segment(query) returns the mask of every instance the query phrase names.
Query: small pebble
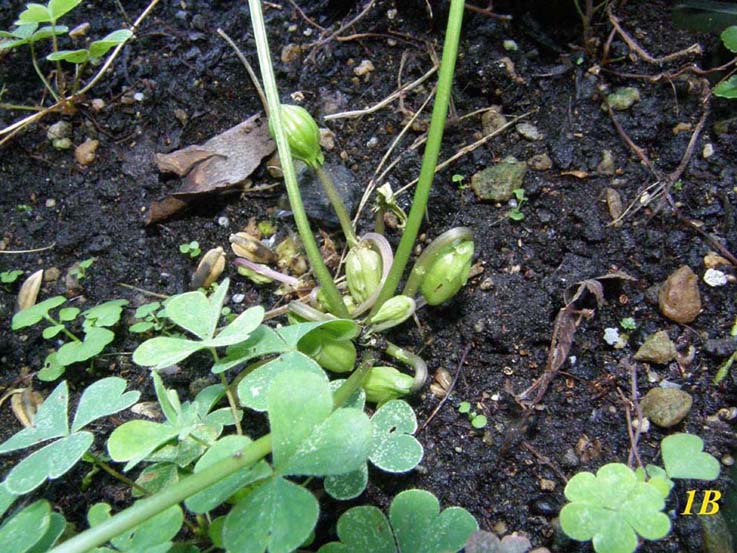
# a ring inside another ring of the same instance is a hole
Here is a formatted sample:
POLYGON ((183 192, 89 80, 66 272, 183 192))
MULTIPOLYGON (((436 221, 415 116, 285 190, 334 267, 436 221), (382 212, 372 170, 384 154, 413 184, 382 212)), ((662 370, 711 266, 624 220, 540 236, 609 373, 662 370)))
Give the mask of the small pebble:
MULTIPOLYGON (((647 433, 650 429, 650 421, 645 416, 642 420, 642 427, 640 430, 641 433, 647 433)), ((639 420, 635 418, 632 422, 632 429, 637 430, 639 426, 639 420)))
POLYGON ((562 460, 562 465, 565 467, 572 468, 577 466, 581 463, 573 448, 566 449, 566 451, 562 460))
POLYGON ((485 291, 491 290, 494 286, 494 282, 492 278, 491 277, 487 277, 480 283, 479 288, 480 290, 485 291))
POLYGON ((518 123, 515 127, 516 131, 522 136, 528 140, 532 141, 536 141, 541 140, 543 136, 535 125, 525 122, 521 122, 523 123, 518 123))
POLYGON ((96 156, 96 152, 99 146, 99 141, 88 139, 75 148, 74 155, 77 162, 81 165, 88 165, 92 163, 96 156))
POLYGON ((392 21, 397 17, 398 11, 396 8, 392 8, 387 11, 387 18, 392 21))
POLYGON ((512 52, 514 52, 518 51, 518 47, 517 43, 513 40, 504 40, 503 42, 503 46, 505 50, 512 52))
POLYGON ((61 139, 67 138, 71 135, 72 129, 71 123, 62 120, 55 123, 48 128, 47 133, 47 138, 52 142, 56 140, 61 139))
POLYGON ((369 60, 364 59, 358 66, 353 69, 354 74, 359 77, 363 76, 368 75, 375 70, 373 63, 369 60))
POLYGON ((239 294, 234 294, 232 297, 232 303, 237 304, 238 304, 242 303, 245 299, 245 294, 237 293, 239 294))
POLYGON ((702 152, 702 156, 704 159, 708 159, 710 157, 714 154, 714 148, 712 144, 710 143, 706 143, 708 144, 705 144, 702 152))
POLYGON ((476 333, 480 333, 484 331, 485 325, 483 320, 478 320, 474 325, 474 330, 476 333))
POLYGON ((645 396, 641 402, 641 406, 643 413, 656 425, 663 428, 669 428, 678 424, 686 417, 691 409, 693 402, 692 397, 686 392, 678 389, 658 387, 650 390, 645 396))
POLYGON ((735 464, 735 460, 733 456, 728 454, 726 454, 721 458, 721 462, 723 465, 731 467, 735 464))
POLYGON ((538 171, 545 171, 551 169, 553 165, 553 163, 551 159, 547 153, 542 153, 532 156, 527 162, 528 166, 533 170, 538 171))
POLYGON ((145 98, 143 93, 139 92, 135 92, 137 93, 134 93, 133 98, 136 102, 143 102, 145 98))
POLYGON ((661 313, 670 320, 684 324, 694 321, 701 310, 701 301, 698 286, 698 278, 688 266, 684 265, 680 267, 670 275, 660 289, 658 296, 658 300, 661 313))
POLYGON ((703 279, 705 283, 711 287, 717 287, 726 285, 728 281, 726 274, 721 271, 714 269, 709 268, 705 273, 703 279))
POLYGON ((217 224, 222 227, 227 228, 229 225, 229 218, 226 216, 219 216, 217 220, 217 224))
POLYGON ((54 208, 56 205, 56 200, 52 198, 50 198, 45 201, 45 206, 48 208, 54 208))
POLYGON ((378 139, 374 136, 367 141, 366 146, 369 148, 375 148, 378 144, 378 139))
POLYGON ((542 478, 539 481, 540 486, 541 490, 546 491, 551 491, 555 490, 556 486, 555 482, 551 480, 542 478))

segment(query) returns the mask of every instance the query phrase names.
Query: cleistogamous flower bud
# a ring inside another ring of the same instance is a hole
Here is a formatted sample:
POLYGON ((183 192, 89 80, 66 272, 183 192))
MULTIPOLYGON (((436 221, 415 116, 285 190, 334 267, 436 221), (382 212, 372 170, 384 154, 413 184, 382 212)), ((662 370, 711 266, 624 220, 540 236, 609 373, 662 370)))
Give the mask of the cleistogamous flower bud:
POLYGON ((382 305, 377 313, 367 321, 372 325, 372 330, 379 331, 389 329, 402 323, 410 317, 415 311, 416 305, 414 300, 407 296, 399 295, 389 299, 382 305))
POLYGON ((471 241, 465 241, 456 245, 439 255, 428 270, 420 285, 420 291, 428 304, 433 305, 441 304, 455 295, 466 282, 470 271, 475 244, 471 241))
MULTIPOLYGON (((288 141, 292 156, 306 163, 313 168, 320 166, 324 163, 324 156, 320 147, 320 136, 319 129, 315 121, 308 111, 300 106, 288 104, 281 104, 281 116, 282 126, 288 141)), ((270 134, 274 138, 273 119, 269 118, 269 125, 270 134)))
POLYGON ((319 329, 312 332, 300 341, 298 350, 312 358, 324 369, 337 373, 344 373, 353 371, 355 367, 356 355, 356 349, 352 341, 348 340, 337 340, 332 333, 319 329))
POLYGON ((370 369, 363 386, 366 396, 367 401, 380 405, 389 401, 409 394, 414 380, 412 376, 402 373, 396 369, 388 366, 375 366, 370 369))
POLYGON ((349 252, 346 257, 345 267, 345 271, 348 288, 352 297, 360 304, 366 301, 380 285, 382 277, 382 260, 380 254, 374 250, 364 242, 353 248, 349 252))

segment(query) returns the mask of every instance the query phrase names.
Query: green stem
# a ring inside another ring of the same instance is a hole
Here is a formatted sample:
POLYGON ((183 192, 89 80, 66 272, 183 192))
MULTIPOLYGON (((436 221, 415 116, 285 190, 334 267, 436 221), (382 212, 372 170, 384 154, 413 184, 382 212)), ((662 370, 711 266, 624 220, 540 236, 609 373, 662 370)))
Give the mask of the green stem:
POLYGON ((412 250, 425 212, 442 141, 454 74, 464 7, 464 0, 451 0, 451 4, 445 38, 431 123, 420 173, 413 201, 404 232, 397 250, 392 268, 370 314, 375 314, 385 301, 392 297, 398 286, 412 250))
POLYGON ((412 393, 419 391, 424 385, 427 379, 427 365, 421 357, 396 345, 391 342, 387 341, 386 352, 389 355, 413 368, 414 372, 414 380, 411 389, 412 393))
MULTIPOLYGON (((66 97, 66 84, 60 61, 56 59, 56 79, 57 89, 59 90, 61 97, 66 97)), ((58 41, 56 33, 56 21, 51 21, 52 43, 53 51, 55 54, 59 51, 58 46, 58 41)))
POLYGON ((83 341, 71 332, 60 322, 56 320, 47 313, 44 317, 47 321, 51 323, 55 326, 62 326, 61 332, 73 341, 77 342, 81 342, 83 341))
POLYGON ((323 260, 308 221, 301 198, 289 146, 282 126, 279 93, 276 85, 264 23, 260 0, 249 0, 249 5, 254 36, 256 44, 263 83, 273 122, 273 127, 288 196, 296 225, 313 271, 322 288, 330 311, 341 318, 348 318, 349 314, 331 274, 323 260))
POLYGON ((38 62, 35 53, 35 48, 33 42, 31 42, 30 45, 31 56, 32 60, 32 64, 37 74, 43 83, 45 87, 49 92, 52 96, 56 102, 59 102, 60 98, 54 89, 46 78, 38 65, 38 62))
MULTIPOLYGON (((49 553, 84 553, 107 542, 118 535, 129 530, 171 507, 200 492, 239 470, 248 468, 269 454, 272 447, 271 435, 267 434, 251 443, 243 450, 198 472, 163 490, 147 498, 141 500, 102 523, 79 534, 52 549, 49 553)), ((333 395, 333 402, 336 409, 345 403, 363 382, 374 362, 373 354, 367 353, 358 367, 333 395)))
MULTIPOLYGON (((224 386, 236 429, 237 435, 243 435, 242 427, 238 415, 238 408, 236 399, 224 374, 220 372, 220 380, 222 385, 224 386)), ((215 348, 210 348, 210 352, 216 364, 220 359, 215 348)))
POLYGON ((93 463, 105 472, 121 482, 147 496, 151 495, 151 492, 136 482, 114 469, 110 465, 94 454, 88 451, 86 455, 87 455, 91 458, 93 463))
POLYGON ((358 239, 353 228, 348 212, 342 199, 336 189, 331 175, 325 169, 323 165, 316 165, 314 169, 333 208, 337 216, 342 229, 348 243, 349 248, 355 247, 358 243, 358 239))

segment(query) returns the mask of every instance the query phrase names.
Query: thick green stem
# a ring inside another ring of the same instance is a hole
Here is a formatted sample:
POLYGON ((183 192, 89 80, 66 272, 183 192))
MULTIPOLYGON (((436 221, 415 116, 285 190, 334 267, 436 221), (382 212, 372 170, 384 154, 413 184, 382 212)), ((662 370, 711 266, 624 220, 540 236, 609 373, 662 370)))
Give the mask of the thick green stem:
POLYGON ((427 365, 423 359, 417 355, 402 348, 392 343, 387 341, 386 350, 387 354, 404 363, 412 367, 414 371, 414 380, 411 389, 412 393, 419 391, 424 385, 427 379, 427 365))
POLYGON ((335 187, 332 177, 326 169, 321 165, 316 165, 314 169, 333 208, 337 216, 343 232, 350 248, 355 247, 358 243, 358 239, 354 231, 350 217, 343 201, 335 187))
POLYGON ((82 553, 106 543, 116 536, 137 526, 176 504, 216 483, 239 470, 249 467, 271 452, 271 435, 266 435, 252 443, 242 451, 182 480, 178 483, 150 497, 141 500, 102 523, 83 532, 64 542, 50 551, 54 553, 82 553))
POLYGON ((375 314, 384 302, 393 296, 398 286, 412 250, 424 215, 440 151, 452 86, 464 7, 464 0, 451 0, 451 4, 445 38, 436 94, 429 133, 420 174, 413 201, 404 232, 397 250, 392 268, 370 314, 375 314))
POLYGON ((281 118, 280 100, 273 71, 260 0, 249 0, 249 5, 253 31, 257 49, 263 84, 270 110, 270 117, 273 121, 273 129, 282 167, 287 192, 296 225, 313 271, 322 288, 330 311, 341 318, 348 318, 349 314, 336 285, 322 258, 307 218, 300 194, 288 141, 283 130, 281 118))

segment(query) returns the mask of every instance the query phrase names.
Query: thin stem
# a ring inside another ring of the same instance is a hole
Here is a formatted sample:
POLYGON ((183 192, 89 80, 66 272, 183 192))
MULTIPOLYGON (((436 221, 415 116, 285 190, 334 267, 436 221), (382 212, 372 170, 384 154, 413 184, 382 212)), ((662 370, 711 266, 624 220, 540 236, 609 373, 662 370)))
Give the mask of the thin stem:
POLYGON ((61 332, 67 336, 67 337, 76 342, 81 342, 83 341, 71 332, 60 322, 56 320, 52 317, 50 315, 46 314, 44 318, 55 326, 62 326, 61 332))
POLYGON ((45 87, 49 92, 57 103, 61 99, 44 75, 39 66, 37 58, 35 54, 35 47, 32 41, 29 46, 30 46, 32 64, 37 74, 43 83, 45 87))
POLYGON ((121 482, 147 496, 151 495, 151 492, 136 482, 117 471, 99 457, 88 451, 86 455, 87 455, 91 458, 93 463, 105 472, 121 482))
POLYGON ((273 127, 288 196, 294 219, 308 258, 317 279, 321 286, 330 311, 342 318, 348 318, 349 314, 331 274, 323 261, 306 215, 299 190, 290 149, 282 125, 279 95, 273 71, 260 0, 249 0, 249 5, 253 30, 256 44, 263 83, 273 122, 273 127))
POLYGON ((436 94, 428 137, 419 178, 412 205, 401 241, 396 252, 393 266, 370 314, 375 314, 384 302, 392 297, 398 286, 412 250, 425 212, 441 146, 452 86, 464 7, 464 0, 451 0, 451 3, 436 94))
POLYGON ((392 343, 387 341, 386 353, 398 360, 410 366, 414 369, 414 380, 411 389, 412 393, 419 391, 424 385, 427 379, 427 365, 423 359, 417 355, 410 352, 392 343))
POLYGON ((316 165, 314 169, 331 204, 338 218, 341 227, 348 243, 349 248, 355 247, 358 243, 358 239, 353 228, 348 212, 342 199, 335 186, 332 176, 325 169, 323 165, 316 165))
MULTIPOLYGON (((66 85, 64 75, 61 66, 60 60, 56 60, 56 74, 55 78, 57 86, 61 96, 64 97, 66 96, 66 85)), ((56 33, 56 21, 51 21, 52 42, 53 52, 56 54, 58 51, 58 41, 56 33)))
MULTIPOLYGON (((235 425, 236 429, 238 435, 244 435, 238 414, 238 408, 236 400, 227 380, 224 374, 220 372, 220 379, 221 383, 224 387, 235 425)), ((220 359, 215 348, 210 348, 210 352, 216 364, 220 359)))

